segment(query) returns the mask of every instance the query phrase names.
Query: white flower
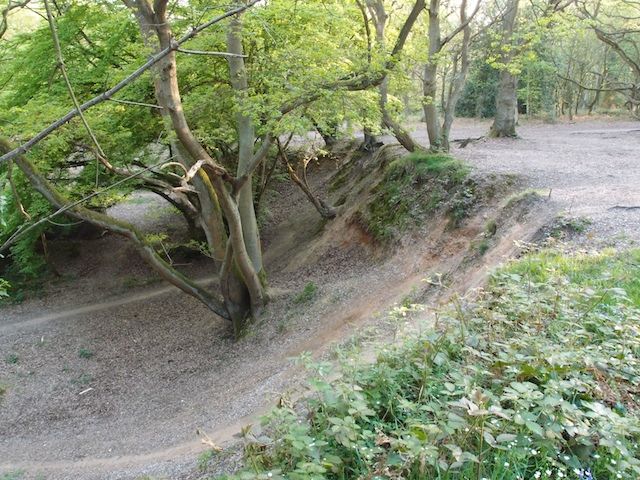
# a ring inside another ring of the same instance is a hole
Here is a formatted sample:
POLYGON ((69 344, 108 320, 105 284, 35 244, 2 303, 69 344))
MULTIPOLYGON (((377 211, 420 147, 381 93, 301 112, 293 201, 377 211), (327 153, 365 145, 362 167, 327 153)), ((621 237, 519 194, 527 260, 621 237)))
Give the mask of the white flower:
POLYGON ((505 462, 504 465, 504 467, 508 467, 511 465, 507 462, 505 462))
POLYGON ((534 478, 537 479, 539 479, 541 477, 541 473, 540 471, 536 471, 534 474, 534 478))
POLYGON ((611 463, 612 465, 616 465, 618 463, 613 459, 611 459, 611 463))

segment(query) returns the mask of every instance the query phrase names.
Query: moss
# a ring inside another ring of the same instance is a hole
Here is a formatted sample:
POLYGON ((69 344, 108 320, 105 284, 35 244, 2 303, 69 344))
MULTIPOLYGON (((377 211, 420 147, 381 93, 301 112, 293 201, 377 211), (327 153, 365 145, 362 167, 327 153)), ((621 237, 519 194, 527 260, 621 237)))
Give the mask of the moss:
POLYGON ((458 192, 466 181, 470 169, 464 163, 448 155, 439 153, 416 152, 393 161, 386 166, 382 181, 371 191, 372 197, 367 207, 353 218, 378 242, 387 244, 396 239, 399 233, 416 224, 426 216, 433 213, 449 199, 453 199, 453 214, 457 218, 466 216, 468 197, 473 195, 473 191, 463 192, 461 197, 458 192), (459 198, 458 205, 454 203, 455 198, 459 198))
POLYGON ((415 152, 391 162, 387 168, 386 175, 387 179, 394 180, 401 180, 419 182, 424 182, 436 178, 442 179, 452 184, 459 184, 466 178, 469 172, 469 168, 462 162, 446 154, 438 153, 415 152))
POLYGON ((532 204, 543 199, 543 195, 540 191, 533 189, 528 189, 512 194, 508 199, 504 208, 508 209, 513 208, 519 205, 523 205, 532 204))

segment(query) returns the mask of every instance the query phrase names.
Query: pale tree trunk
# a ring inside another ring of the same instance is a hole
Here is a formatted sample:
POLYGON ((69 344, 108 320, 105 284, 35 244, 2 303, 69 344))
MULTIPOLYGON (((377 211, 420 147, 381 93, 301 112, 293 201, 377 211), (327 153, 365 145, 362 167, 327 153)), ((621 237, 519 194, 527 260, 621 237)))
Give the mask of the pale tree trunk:
POLYGON ((430 146, 431 150, 439 150, 441 139, 440 133, 439 118, 436 101, 437 91, 437 71, 438 73, 437 56, 442 48, 441 33, 439 19, 440 0, 430 0, 429 13, 428 35, 429 43, 429 57, 424 69, 423 85, 424 107, 425 120, 427 129, 430 146))
MULTIPOLYGON (((498 88, 496 95, 496 112, 494 120, 490 130, 490 136, 495 137, 516 137, 517 88, 518 82, 518 77, 509 71, 509 65, 513 57, 512 49, 509 49, 502 57, 503 68, 500 72, 498 88)), ((519 0, 510 0, 502 24, 502 31, 503 35, 502 44, 504 47, 510 45, 512 39, 517 17, 519 0)))
POLYGON ((445 151, 449 151, 450 147, 449 141, 451 128, 454 120, 455 110, 464 88, 468 74, 470 65, 469 56, 469 47, 471 39, 471 28, 468 23, 467 19, 466 8, 467 0, 462 0, 460 8, 460 15, 461 25, 466 25, 463 30, 463 36, 459 60, 454 62, 453 76, 454 76, 444 110, 444 116, 441 133, 441 146, 445 151))
MULTIPOLYGON (((404 148, 410 152, 414 152, 420 148, 408 132, 398 123, 393 119, 387 108, 388 100, 389 78, 385 77, 379 87, 379 104, 382 117, 382 126, 388 128, 397 140, 404 148)), ((368 0, 367 5, 369 13, 373 20, 376 34, 376 42, 382 50, 386 50, 386 46, 385 31, 388 19, 383 0, 368 0)))
MULTIPOLYGON (((193 178, 192 182, 196 190, 200 208, 198 222, 205 234, 211 255, 220 266, 224 258, 227 240, 224 222, 218 199, 210 180, 202 171, 193 178)), ((154 69, 153 81, 155 94, 160 110, 164 127, 170 140, 171 153, 175 160, 184 165, 187 170, 195 163, 187 150, 180 142, 175 134, 166 96, 161 81, 161 74, 164 69, 171 68, 171 59, 167 58, 160 62, 154 69)), ((136 16, 145 46, 159 50, 154 15, 149 6, 139 2, 128 0, 124 3, 131 8, 136 16)))
MULTIPOLYGON (((234 90, 238 112, 236 116, 238 139, 238 165, 237 175, 240 176, 249 166, 254 154, 255 132, 252 119, 243 111, 246 106, 248 95, 248 80, 243 56, 242 33, 242 26, 239 16, 235 16, 230 21, 227 33, 227 51, 235 55, 228 58, 231 83, 234 90)), ((252 178, 250 175, 238 194, 238 205, 246 247, 254 267, 259 275, 264 275, 262 255, 259 232, 254 207, 252 178)))

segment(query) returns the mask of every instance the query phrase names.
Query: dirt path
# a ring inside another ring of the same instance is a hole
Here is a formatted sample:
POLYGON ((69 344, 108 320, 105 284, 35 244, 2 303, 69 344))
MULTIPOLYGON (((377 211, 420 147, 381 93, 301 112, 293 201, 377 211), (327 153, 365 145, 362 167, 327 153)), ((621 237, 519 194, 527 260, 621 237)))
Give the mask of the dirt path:
MULTIPOLYGON (((620 247, 636 245, 640 242, 640 208, 625 208, 630 207, 640 207, 640 122, 598 120, 559 124, 525 123, 518 129, 520 139, 504 139, 484 140, 472 143, 463 149, 455 148, 453 153, 466 160, 480 171, 518 174, 525 177, 532 188, 551 193, 551 200, 555 202, 559 211, 571 217, 583 217, 591 221, 580 244, 586 247, 601 247, 610 245, 620 247)), ((485 134, 489 123, 459 121, 453 138, 477 137, 485 134)))
MULTIPOLYGON (((329 343, 369 323, 427 275, 456 268, 450 257, 437 261, 439 253, 465 252, 469 240, 447 241, 427 226, 419 242, 408 247, 411 255, 395 263, 373 258, 369 249, 348 237, 339 239, 341 248, 306 250, 303 243, 323 226, 295 189, 283 188, 275 200, 273 223, 285 232, 281 238, 266 230, 266 242, 281 245, 267 252, 275 295, 271 316, 236 343, 230 337, 229 325, 214 317, 196 301, 162 284, 148 286, 152 275, 123 241, 108 235, 77 244, 72 255, 63 244, 55 257, 67 277, 38 298, 0 310, 0 383, 8 389, 0 402, 0 474, 24 469, 26 478, 136 478, 148 475, 180 479, 194 471, 197 453, 203 449, 195 430, 205 431, 217 441, 228 440, 249 417, 294 385, 300 374, 289 358, 304 350, 321 351, 329 343), (310 281, 319 287, 317 300, 310 304, 292 304, 290 299, 310 281), (306 227, 295 229, 290 222, 294 217, 306 227)), ((550 190, 554 208, 574 216, 587 216, 594 222, 580 242, 623 245, 640 241, 640 210, 611 207, 640 205, 640 134, 637 123, 596 121, 572 125, 526 125, 520 128, 521 139, 480 141, 453 151, 483 173, 512 173, 525 176, 531 188, 550 190)), ((181 220, 153 198, 142 195, 114 211, 151 232, 170 221, 179 236, 181 220)), ((489 124, 460 121, 454 131, 454 138, 484 135, 489 124)), ((490 265, 500 261, 507 253, 511 239, 485 259, 490 265)), ((194 264, 184 267, 201 278, 209 276, 207 264, 194 264)), ((525 237, 531 232, 521 227, 515 230, 525 237)))

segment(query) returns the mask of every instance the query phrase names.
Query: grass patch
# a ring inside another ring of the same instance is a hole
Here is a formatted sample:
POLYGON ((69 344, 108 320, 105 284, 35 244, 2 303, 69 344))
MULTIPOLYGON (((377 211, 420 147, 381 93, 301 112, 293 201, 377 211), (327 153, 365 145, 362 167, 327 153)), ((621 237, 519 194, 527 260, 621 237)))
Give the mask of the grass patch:
POLYGON ((11 354, 6 355, 5 359, 6 363, 11 364, 17 364, 19 360, 19 359, 18 355, 14 353, 9 353, 11 354))
POLYGON ((463 218, 466 214, 473 197, 473 190, 459 188, 464 184, 470 169, 462 162, 448 155, 423 152, 416 152, 393 161, 387 166, 382 181, 372 190, 372 197, 365 211, 360 213, 357 219, 376 240, 382 243, 390 243, 404 230, 411 225, 419 222, 426 215, 433 212, 446 202, 451 199, 453 216, 463 218), (455 195, 459 191, 464 190, 463 195, 455 195))
POLYGON ((20 470, 15 470, 17 471, 13 471, 0 474, 0 480, 19 480, 24 478, 24 471, 20 470))
POLYGON ((479 255, 483 256, 490 248, 490 243, 488 239, 484 238, 478 242, 477 247, 477 248, 479 255))
POLYGON ((538 190, 532 189, 527 189, 522 191, 514 193, 508 197, 505 207, 507 209, 513 208, 519 205, 525 204, 529 204, 534 203, 543 199, 543 192, 538 190))
POLYGON ((565 277, 571 284, 586 288, 596 288, 607 293, 601 301, 605 303, 616 302, 615 296, 611 295, 612 289, 622 290, 629 300, 636 308, 640 308, 640 249, 634 249, 620 253, 611 248, 596 254, 576 253, 569 256, 553 250, 546 250, 529 255, 519 261, 512 263, 504 270, 512 274, 516 274, 530 282, 542 284, 549 282, 559 276, 565 277))
POLYGON ((262 425, 246 437, 245 469, 229 479, 431 479, 454 480, 481 479, 502 480, 568 478, 572 479, 640 479, 640 405, 637 395, 640 382, 640 307, 633 293, 637 288, 639 250, 624 255, 611 252, 566 257, 556 252, 541 252, 512 263, 494 274, 485 292, 471 302, 456 300, 439 314, 436 326, 405 338, 401 344, 383 346, 374 364, 342 363, 342 375, 336 380, 329 363, 313 364, 314 378, 309 382, 312 393, 297 406, 282 405, 263 418, 262 425))
POLYGON ((569 217, 565 215, 558 215, 556 218, 551 229, 550 236, 556 238, 561 238, 567 235, 578 234, 583 234, 592 223, 591 219, 584 217, 569 217))
POLYGON ((207 450, 203 452, 198 456, 198 469, 203 472, 206 471, 211 461, 214 457, 216 453, 212 450, 207 450))
POLYGON ((91 359, 94 355, 94 353, 88 349, 84 348, 82 348, 78 351, 78 355, 80 358, 87 359, 91 359))
POLYGON ((93 375, 92 375, 88 373, 83 373, 78 376, 72 379, 71 380, 71 384, 81 386, 85 386, 91 383, 94 379, 93 375))
POLYGON ((317 294, 318 289, 317 285, 313 282, 308 282, 300 293, 293 298, 293 303, 298 304, 302 304, 311 302, 315 298, 317 294))

